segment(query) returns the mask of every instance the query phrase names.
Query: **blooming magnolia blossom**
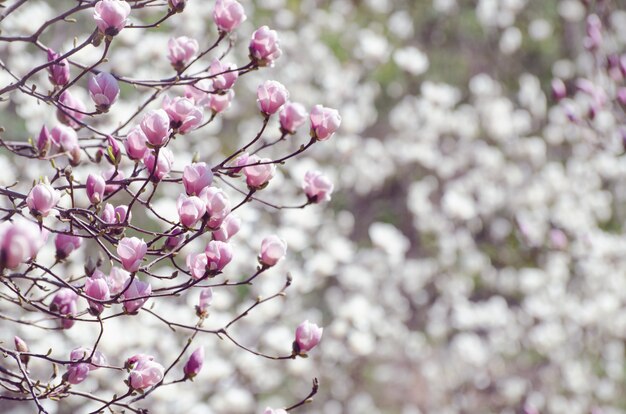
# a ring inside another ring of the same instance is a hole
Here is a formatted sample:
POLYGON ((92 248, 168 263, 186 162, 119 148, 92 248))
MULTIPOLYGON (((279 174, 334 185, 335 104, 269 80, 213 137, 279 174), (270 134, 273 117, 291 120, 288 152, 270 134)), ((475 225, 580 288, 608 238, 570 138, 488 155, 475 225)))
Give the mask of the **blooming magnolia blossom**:
POLYGON ((233 64, 225 64, 218 59, 214 59, 209 68, 209 75, 211 76, 212 86, 215 91, 224 91, 230 89, 234 84, 238 77, 238 73, 237 66, 233 64))
POLYGON ((94 102, 98 110, 105 112, 117 101, 120 91, 117 80, 110 74, 106 72, 102 72, 90 78, 88 84, 89 93, 91 98, 94 102))
POLYGON ((238 233, 241 227, 241 219, 234 214, 229 214, 224 220, 218 229, 213 231, 212 235, 214 240, 225 242, 229 241, 234 235, 238 233))
POLYGON ((305 175, 303 183, 303 188, 308 199, 312 202, 318 203, 326 201, 330 201, 332 192, 334 187, 331 181, 319 171, 308 171, 305 175))
POLYGON ((222 190, 215 187, 206 187, 200 192, 199 197, 206 203, 206 210, 209 217, 208 226, 212 229, 219 228, 224 220, 231 210, 231 205, 227 194, 222 190))
POLYGON ((46 181, 38 184, 33 187, 26 198, 26 202, 29 208, 34 215, 38 215, 46 217, 50 214, 59 201, 61 194, 56 190, 46 181))
POLYGON ((260 255, 259 260, 262 265, 270 267, 273 266, 285 256, 287 249, 287 243, 276 235, 272 235, 265 238, 262 242, 260 255))
POLYGON ((202 123, 203 117, 203 113, 201 108, 194 105, 193 101, 184 97, 178 97, 171 99, 166 96, 163 100, 163 108, 169 117, 171 128, 181 134, 185 134, 197 128, 202 123))
POLYGON ((255 155, 251 155, 247 160, 248 165, 243 168, 243 172, 246 177, 246 183, 250 189, 261 189, 266 186, 274 175, 276 170, 276 166, 270 158, 260 158, 255 155))
POLYGON ((198 280, 202 279, 206 275, 208 268, 208 259, 205 253, 201 253, 187 255, 186 264, 192 278, 198 280))
POLYGON ((128 211, 128 206, 124 205, 117 206, 115 207, 107 202, 103 208, 101 217, 104 222, 110 225, 122 224, 126 221, 127 215, 129 215, 128 219, 129 223, 132 215, 128 211))
POLYGON ((79 248, 82 244, 82 238, 72 234, 64 233, 58 233, 55 239, 56 257, 58 260, 62 260, 66 258, 75 250, 79 248))
POLYGON ((115 36, 125 27, 131 8, 130 4, 123 0, 100 0, 95 5, 93 17, 100 32, 108 36, 115 36))
POLYGON ((75 321, 70 318, 77 314, 77 302, 78 296, 74 291, 68 288, 62 288, 54 296, 50 305, 50 310, 64 316, 61 320, 61 325, 63 329, 69 329, 74 325, 75 321))
POLYGON ((124 270, 117 267, 112 267, 109 273, 108 277, 106 277, 107 284, 109 288, 110 295, 116 295, 122 292, 126 286, 130 278, 130 274, 124 270))
POLYGON ((136 161, 138 160, 142 160, 148 151, 146 144, 147 138, 140 126, 137 126, 129 132, 124 141, 124 145, 127 154, 129 158, 136 161))
POLYGON ((306 320, 297 327, 295 335, 294 349, 298 352, 302 352, 306 353, 315 347, 320 342, 323 332, 323 328, 321 328, 315 324, 306 320))
POLYGON ((86 295, 95 300, 96 301, 89 301, 90 307, 94 314, 99 314, 103 311, 104 307, 99 301, 105 301, 110 299, 110 292, 106 277, 99 271, 85 280, 84 291, 86 295))
POLYGON ((138 357, 132 365, 129 378, 129 384, 131 388, 141 390, 157 384, 162 380, 165 372, 164 367, 152 359, 145 357, 138 357))
POLYGON ((206 213, 206 204, 202 199, 196 196, 186 196, 182 193, 177 200, 177 208, 181 224, 186 227, 193 227, 206 213))
POLYGON ((65 376, 66 380, 71 384, 77 385, 84 381, 87 378, 90 371, 89 364, 85 363, 76 363, 78 364, 73 364, 69 367, 67 372, 65 376))
POLYGON ((327 140, 334 134, 341 124, 341 118, 337 110, 324 107, 321 105, 315 105, 311 111, 310 115, 311 125, 311 132, 312 136, 321 141, 327 140))
POLYGON ((144 116, 140 124, 140 126, 148 142, 155 147, 163 146, 169 138, 170 130, 170 119, 167 112, 162 109, 157 109, 149 112, 144 116))
POLYGON ((233 99, 235 95, 234 91, 232 89, 223 94, 210 94, 208 106, 215 115, 222 112, 229 108, 233 99))
POLYGON ((188 195, 199 195, 201 191, 212 183, 213 179, 213 173, 206 163, 202 162, 198 163, 194 163, 185 167, 183 173, 183 184, 188 195))
POLYGON ((127 286, 124 287, 123 292, 124 303, 123 301, 124 310, 128 313, 135 313, 141 308, 148 299, 152 292, 152 288, 150 283, 141 281, 135 278, 127 280, 127 286))
POLYGON ((15 269, 21 264, 35 257, 45 242, 47 237, 47 231, 41 231, 37 225, 33 222, 18 218, 13 222, 6 221, 0 224, 0 264, 2 268, 15 269))
POLYGON ((207 265, 209 270, 213 273, 221 272, 226 265, 232 260, 233 254, 233 250, 230 244, 212 239, 207 245, 205 251, 207 258, 207 265))
POLYGON ((198 42, 194 39, 186 36, 182 36, 170 39, 168 42, 168 58, 175 69, 181 69, 191 61, 197 53, 199 48, 198 42))
POLYGON ((213 19, 219 30, 223 32, 230 32, 237 28, 247 18, 243 7, 237 0, 217 0, 215 6, 213 13, 213 19))
POLYGON ((279 115, 280 124, 283 131, 290 134, 294 134, 299 127, 303 125, 306 121, 308 113, 303 105, 298 103, 290 102, 286 102, 281 109, 279 115))
POLYGON ((78 142, 78 138, 77 134, 75 130, 67 126, 63 125, 56 125, 50 132, 50 136, 53 145, 61 151, 68 152, 72 152, 76 150, 80 150, 78 142))
POLYGON ((285 87, 280 83, 276 81, 268 80, 258 87, 257 92, 257 104, 262 113, 266 115, 271 115, 277 112, 287 101, 289 97, 289 93, 285 87))
POLYGON ((124 269, 130 272, 134 272, 138 270, 147 251, 147 245, 143 240, 136 237, 130 237, 132 238, 125 237, 118 243, 117 251, 124 269))
POLYGON ((273 66, 275 61, 282 55, 282 51, 279 46, 278 35, 276 31, 272 30, 267 26, 262 26, 253 33, 249 47, 250 57, 257 66, 273 66))

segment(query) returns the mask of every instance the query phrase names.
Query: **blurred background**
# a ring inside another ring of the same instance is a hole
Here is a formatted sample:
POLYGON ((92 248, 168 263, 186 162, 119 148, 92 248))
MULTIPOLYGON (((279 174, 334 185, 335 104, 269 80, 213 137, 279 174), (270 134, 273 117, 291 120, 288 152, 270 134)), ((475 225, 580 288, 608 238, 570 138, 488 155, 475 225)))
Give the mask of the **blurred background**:
MULTIPOLYGON (((290 257, 248 290, 217 292, 207 327, 218 326, 257 297, 279 288, 290 271, 295 282, 286 298, 259 308, 235 330, 241 341, 270 353, 289 353, 295 326, 306 318, 325 327, 322 343, 306 360, 279 362, 255 358, 210 335, 199 340, 208 355, 204 370, 193 383, 159 390, 151 401, 154 413, 253 413, 267 406, 287 406, 308 393, 312 377, 320 378, 320 392, 301 413, 459 414, 464 413, 537 414, 626 413, 626 240, 624 236, 626 162, 624 156, 626 91, 620 99, 626 73, 626 4, 621 0, 242 0, 248 14, 228 61, 247 63, 247 39, 262 24, 278 30, 284 55, 273 67, 239 79, 233 107, 209 126, 175 143, 176 164, 181 169, 197 151, 210 164, 249 140, 262 123, 254 102, 255 87, 266 78, 284 82, 294 101, 338 108, 344 120, 337 136, 282 167, 262 196, 287 206, 303 199, 300 183, 307 169, 319 169, 335 181, 331 204, 279 211, 252 204, 241 211, 245 226, 234 242, 239 246, 231 274, 249 275, 262 236, 275 232, 288 241, 290 257), (551 91, 554 78, 562 80, 565 91, 551 91)), ((108 70, 139 78, 154 78, 172 73, 164 51, 169 37, 187 35, 208 46, 217 36, 211 17, 213 2, 189 1, 186 11, 146 34, 126 29, 116 39, 108 70)), ((102 345, 110 359, 147 349, 164 358, 184 343, 184 334, 168 332, 148 315, 113 320, 102 345)), ((0 110, 0 123, 16 140, 36 135, 43 123, 54 124, 54 110, 15 94, 0 110)), ((62 356, 97 333, 87 326, 49 335, 6 324, 2 341, 19 332, 36 349, 50 348, 62 356)), ((29 0, 29 5, 2 23, 3 32, 26 34, 72 2, 29 0)), ((70 50, 72 38, 91 31, 90 13, 82 13, 74 24, 61 24, 45 36, 45 42, 58 50, 70 50)), ((19 72, 45 60, 45 55, 22 44, 0 45, 2 58, 19 72)), ((117 124, 147 91, 126 88, 112 113, 98 121, 103 129, 117 124)), ((46 167, 20 166, 2 154, 3 186, 21 179, 24 187, 46 167)), ((192 321, 195 296, 156 302, 154 310, 192 321)), ((80 387, 105 393, 124 388, 100 371, 80 387)), ((49 407, 57 413, 86 412, 87 408, 66 401, 49 407)), ((266 154, 277 156, 306 139, 305 133, 266 154)), ((154 22, 158 13, 149 9, 132 15, 137 21, 154 22)), ((7 405, 3 413, 32 413, 32 406, 7 405)), ((76 58, 88 64, 100 56, 93 47, 76 58)), ((159 207, 172 214, 174 201, 162 196, 159 207)), ((81 271, 81 259, 65 267, 68 273, 81 271)), ((0 85, 8 82, 7 74, 0 72, 0 85)), ((275 122, 270 135, 279 136, 275 122)))

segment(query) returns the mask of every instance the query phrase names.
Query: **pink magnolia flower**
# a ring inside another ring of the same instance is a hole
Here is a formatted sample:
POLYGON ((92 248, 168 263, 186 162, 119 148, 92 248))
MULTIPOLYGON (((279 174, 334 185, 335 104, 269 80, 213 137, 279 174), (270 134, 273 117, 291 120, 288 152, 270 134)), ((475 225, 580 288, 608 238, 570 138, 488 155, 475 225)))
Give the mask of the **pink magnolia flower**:
POLYGON ((212 235, 214 240, 226 242, 232 238, 235 234, 239 232, 241 225, 241 220, 237 216, 233 214, 229 214, 224 220, 221 225, 219 229, 213 231, 212 235))
POLYGON ((130 159, 135 160, 139 160, 143 159, 146 154, 148 150, 146 144, 147 140, 146 136, 140 126, 137 126, 129 132, 124 141, 124 145, 127 154, 130 159))
POLYGON ((105 180, 102 176, 93 174, 89 174, 86 183, 86 191, 88 198, 92 204, 96 205, 100 203, 103 199, 106 185, 105 180))
POLYGON ((198 51, 199 47, 198 43, 195 39, 184 36, 172 38, 168 41, 168 58, 175 69, 180 70, 191 61, 198 51))
POLYGON ((213 14, 214 21, 220 31, 225 32, 230 32, 237 28, 247 18, 243 7, 237 0, 217 0, 213 14))
POLYGON ((203 115, 201 108, 195 106, 193 101, 187 98, 179 97, 172 99, 166 96, 163 100, 163 108, 169 117, 170 121, 170 126, 176 131, 181 134, 185 134, 197 128, 202 123, 203 115))
POLYGON ((246 177, 246 182, 249 188, 254 189, 263 189, 274 175, 276 170, 276 165, 272 163, 272 159, 266 158, 262 159, 255 155, 251 155, 247 161, 249 165, 243 168, 243 172, 246 177))
POLYGON ((155 158, 154 153, 150 152, 144 157, 143 162, 149 174, 151 174, 152 179, 158 181, 168 176, 173 164, 173 153, 167 148, 161 148, 158 154, 158 158, 155 166, 155 158))
POLYGON ((287 250, 287 246, 286 242, 275 235, 272 235, 265 238, 262 242, 260 255, 259 260, 262 265, 270 267, 274 265, 285 256, 287 250))
POLYGON ((230 200, 224 191, 215 187, 205 187, 199 194, 200 198, 205 201, 206 206, 206 210, 209 215, 208 227, 213 228, 219 228, 222 223, 231 210, 230 200))
POLYGON ((110 292, 106 277, 99 271, 93 273, 92 277, 87 278, 85 282, 84 289, 85 294, 95 301, 89 301, 90 308, 94 314, 100 314, 105 307, 97 301, 105 301, 110 299, 110 292))
POLYGON ((210 94, 209 101, 208 105, 212 112, 216 114, 224 111, 229 108, 233 99, 235 95, 234 91, 232 89, 223 94, 210 94))
POLYGON ((325 201, 330 201, 332 192, 334 187, 331 181, 319 171, 308 171, 305 175, 303 183, 303 188, 307 197, 311 202, 318 203, 325 201))
POLYGON ((120 268, 116 267, 112 267, 108 276, 106 279, 109 289, 111 295, 116 295, 123 291, 128 282, 130 278, 130 274, 124 270, 120 268))
POLYGON ((204 362, 204 347, 199 347, 193 352, 187 361, 183 369, 186 378, 192 378, 196 376, 201 370, 204 362))
POLYGON ((150 358, 142 357, 138 357, 132 365, 129 378, 129 384, 132 389, 144 389, 157 384, 164 378, 164 367, 150 358))
POLYGON ((212 183, 213 177, 213 173, 206 163, 201 162, 199 163, 194 163, 184 168, 183 177, 183 182, 185 190, 188 195, 199 195, 201 191, 212 183))
POLYGON ((291 102, 287 102, 281 109, 279 114, 279 118, 282 131, 286 133, 294 134, 296 130, 306 122, 307 112, 305 108, 302 104, 291 102))
POLYGON ((213 299, 213 291, 211 287, 203 288, 200 292, 199 299, 199 303, 197 307, 198 312, 201 313, 205 313, 208 308, 211 304, 213 299))
POLYGON ((162 109, 157 109, 149 112, 145 115, 140 123, 140 126, 148 142, 156 147, 160 147, 166 143, 170 133, 170 119, 167 112, 162 109))
POLYGON ((46 155, 50 149, 53 142, 51 134, 47 127, 44 125, 40 131, 37 141, 37 148, 40 156, 42 157, 46 155))
POLYGON ((105 185, 104 194, 108 195, 118 190, 121 184, 111 184, 115 181, 120 181, 125 179, 125 175, 123 171, 116 168, 112 166, 102 173, 102 176, 107 184, 105 185))
POLYGON ((224 91, 230 89, 234 84, 238 77, 238 71, 236 70, 237 66, 233 64, 224 64, 218 59, 213 59, 213 60, 209 68, 209 75, 212 76, 212 86, 215 91, 224 91))
POLYGON ((309 351, 315 347, 320 341, 323 333, 323 328, 318 327, 316 324, 310 323, 307 319, 297 327, 295 335, 294 350, 297 353, 305 353, 309 351))
POLYGON ((197 254, 191 254, 187 256, 186 260, 186 264, 192 278, 197 280, 201 279, 206 275, 208 268, 208 259, 205 253, 199 253, 197 254))
POLYGON ((29 193, 26 199, 26 202, 32 214, 47 217, 56 206, 60 198, 60 193, 51 186, 47 180, 34 186, 29 193))
POLYGON ((110 73, 102 72, 90 78, 88 84, 89 93, 98 110, 105 112, 116 102, 119 96, 120 90, 117 80, 110 73))
POLYGON ((64 329, 69 329, 74 325, 75 321, 69 317, 77 315, 77 302, 78 296, 74 291, 68 288, 62 288, 54 296, 50 305, 50 310, 66 317, 61 319, 61 324, 64 329))
POLYGON ((50 135, 53 145, 57 147, 62 151, 67 152, 71 152, 76 149, 80 149, 78 141, 78 137, 76 131, 68 126, 62 125, 57 125, 50 131, 50 135))
POLYGON ((322 105, 315 105, 311 111, 310 117, 311 125, 311 133, 316 139, 321 141, 329 139, 334 134, 341 124, 341 118, 337 110, 335 109, 323 107, 322 105))
POLYGON ((127 280, 127 284, 130 283, 123 293, 124 301, 123 305, 126 312, 129 313, 133 313, 140 309, 149 298, 152 292, 151 286, 148 282, 143 282, 135 278, 131 283, 131 279, 127 280))
POLYGON ((177 200, 177 209, 180 219, 180 223, 184 226, 189 228, 194 226, 206 213, 206 204, 202 199, 196 196, 186 196, 182 193, 177 200))
MULTIPOLYGON (((62 86, 66 85, 69 81, 70 75, 69 63, 66 58, 59 61, 59 62, 51 64, 48 68, 49 76, 50 81, 55 85, 62 86)), ((47 49, 47 56, 48 62, 52 62, 59 58, 61 55, 54 52, 52 49, 47 49)))
POLYGON ((102 0, 96 3, 93 17, 100 32, 108 36, 115 36, 125 27, 127 19, 130 13, 131 9, 130 5, 126 1, 120 0, 102 0))
POLYGON ((22 219, 16 219, 15 222, 6 221, 0 224, 0 268, 16 269, 21 264, 35 257, 37 253, 45 243, 47 236, 47 232, 42 232, 35 223, 22 219))
POLYGON ((70 91, 66 90, 60 95, 58 100, 59 104, 57 111, 57 118, 63 123, 74 128, 77 128, 81 126, 80 122, 84 119, 86 110, 85 106, 81 100, 72 95, 70 91))
POLYGON ((231 168, 231 172, 235 174, 240 173, 243 168, 249 164, 250 164, 249 160, 250 156, 248 152, 243 152, 240 156, 236 158, 232 166, 233 167, 238 167, 236 168, 231 168))
POLYGON ((138 270, 147 251, 147 245, 143 240, 136 237, 129 238, 125 237, 118 243, 117 251, 124 269, 130 272, 134 272, 138 270))
POLYGON ((268 80, 258 87, 257 92, 257 107, 266 115, 271 115, 277 112, 286 102, 289 96, 289 93, 285 87, 280 83, 276 81, 268 80))
POLYGON ((76 363, 78 364, 73 364, 69 367, 67 372, 64 377, 68 383, 76 385, 84 381, 87 377, 89 373, 90 369, 89 368, 89 364, 85 363, 76 363))
POLYGON ((282 54, 279 44, 277 32, 271 29, 267 26, 262 26, 253 33, 249 46, 250 58, 257 66, 273 66, 275 60, 279 58, 282 54))
POLYGON ((229 244, 219 241, 213 240, 208 243, 206 248, 205 253, 207 257, 208 269, 213 273, 221 272, 226 265, 232 260, 233 252, 232 248, 229 244))
MULTIPOLYGON (((115 207, 107 202, 104 207, 101 216, 102 219, 106 224, 113 225, 124 223, 128 214, 128 206, 122 205, 115 207)), ((128 218, 129 223, 133 214, 130 214, 128 218)))
POLYGON ((68 257, 73 251, 78 249, 82 244, 82 238, 72 234, 58 233, 55 239, 56 257, 58 260, 62 260, 68 257))
POLYGON ((90 372, 108 364, 107 359, 103 353, 97 350, 94 353, 91 348, 79 347, 72 350, 70 354, 70 360, 73 362, 78 362, 82 363, 88 359, 91 355, 91 363, 87 364, 90 372))

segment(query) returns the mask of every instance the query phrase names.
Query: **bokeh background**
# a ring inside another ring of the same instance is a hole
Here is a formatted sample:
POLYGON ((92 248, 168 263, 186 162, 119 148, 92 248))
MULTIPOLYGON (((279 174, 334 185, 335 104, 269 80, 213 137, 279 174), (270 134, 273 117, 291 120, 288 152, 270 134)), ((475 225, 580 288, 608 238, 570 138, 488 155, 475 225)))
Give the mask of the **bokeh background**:
MULTIPOLYGON (((306 318, 325 327, 322 344, 305 360, 275 362, 253 357, 212 336, 200 337, 208 359, 196 381, 154 392, 151 409, 156 413, 260 413, 265 406, 286 406, 308 393, 312 377, 320 378, 320 392, 300 413, 444 414, 483 413, 609 414, 626 412, 626 240, 623 233, 626 200, 625 115, 616 95, 626 76, 610 56, 624 54, 626 41, 626 4, 621 0, 260 0, 243 2, 249 19, 241 26, 230 61, 245 64, 247 39, 255 28, 264 24, 278 30, 284 55, 273 68, 240 78, 233 107, 207 128, 175 142, 176 164, 181 169, 197 151, 203 161, 214 162, 252 137, 262 121, 255 110, 254 91, 261 80, 277 79, 286 85, 295 101, 338 108, 343 118, 342 130, 331 140, 280 168, 263 198, 289 205, 303 199, 300 182, 308 169, 320 169, 335 181, 332 203, 300 210, 275 210, 252 205, 243 209, 244 228, 236 238, 237 254, 230 275, 249 275, 262 236, 275 232, 288 241, 290 257, 249 289, 217 292, 207 327, 218 326, 260 295, 275 291, 289 271, 295 280, 286 298, 256 309, 236 330, 239 340, 270 353, 289 353, 294 327, 306 318), (593 51, 585 47, 588 15, 597 13, 602 23, 602 43, 593 51), (552 79, 561 78, 568 87, 568 97, 558 103, 550 94, 552 79)), ((122 31, 106 68, 124 75, 150 79, 171 74, 164 48, 169 37, 187 35, 208 46, 217 35, 211 17, 213 2, 190 0, 186 10, 155 31, 122 31)), ((102 343, 111 361, 146 349, 166 359, 181 348, 186 336, 168 331, 147 314, 113 320, 102 343)), ((55 124, 53 109, 14 94, 1 108, 0 122, 16 140, 36 135, 43 123, 55 124)), ((2 341, 19 332, 37 350, 52 348, 58 356, 92 339, 97 332, 89 326, 47 334, 2 322, 2 341)), ((30 0, 29 5, 2 23, 3 32, 27 33, 71 2, 30 0)), ((74 37, 91 30, 90 13, 81 13, 76 22, 59 25, 44 37, 49 46, 68 50, 74 37)), ((22 179, 22 187, 45 171, 45 166, 18 165, 4 153, 0 158, 3 186, 22 179)), ((0 45, 3 61, 22 72, 46 56, 22 44, 0 45)), ((180 320, 193 321, 194 295, 156 303, 154 310, 180 320)), ((113 111, 98 122, 104 129, 135 108, 144 91, 127 88, 113 111)), ((108 394, 124 386, 105 372, 97 372, 79 387, 108 394)), ((71 401, 49 406, 56 413, 86 412, 89 408, 71 401)), ((78 273, 90 252, 85 248, 65 270, 78 273)), ((0 404, 0 412, 32 413, 33 406, 0 404)), ((154 10, 133 14, 135 21, 154 22, 154 10)), ((163 211, 172 213, 174 203, 164 192, 159 202, 163 211)), ((277 155, 307 139, 303 134, 272 154, 277 155)), ((100 55, 89 48, 77 60, 91 62, 100 55)), ((0 85, 9 81, 5 73, 0 72, 0 85)))

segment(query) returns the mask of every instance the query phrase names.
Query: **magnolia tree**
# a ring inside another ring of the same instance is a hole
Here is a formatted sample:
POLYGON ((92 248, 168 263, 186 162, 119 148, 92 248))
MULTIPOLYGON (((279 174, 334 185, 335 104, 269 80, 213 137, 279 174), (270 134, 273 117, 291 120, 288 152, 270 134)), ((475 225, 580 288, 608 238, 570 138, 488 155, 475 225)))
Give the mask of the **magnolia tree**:
MULTIPOLYGON (((0 399, 29 404, 42 412, 68 398, 93 407, 93 412, 146 412, 150 393, 170 385, 193 380, 203 367, 205 352, 196 339, 206 336, 227 341, 242 352, 273 360, 289 360, 304 357, 320 342, 323 329, 307 319, 295 328, 291 353, 272 355, 241 342, 231 329, 259 306, 284 296, 292 280, 288 273, 281 289, 265 297, 256 297, 240 312, 215 330, 204 327, 213 297, 225 289, 238 289, 252 284, 286 255, 288 246, 282 238, 268 233, 249 262, 247 276, 229 275, 228 265, 238 252, 230 242, 243 224, 236 211, 245 208, 299 209, 329 200, 334 184, 319 171, 309 171, 303 179, 301 204, 287 205, 261 195, 279 167, 319 142, 329 140, 342 122, 337 110, 318 105, 310 109, 289 100, 289 91, 278 81, 268 80, 258 86, 256 98, 260 126, 256 135, 221 159, 209 163, 208 154, 198 154, 180 170, 172 168, 177 156, 174 143, 187 147, 185 136, 203 129, 228 110, 234 97, 233 87, 240 76, 271 66, 281 55, 277 32, 264 25, 255 31, 248 43, 249 60, 241 66, 228 62, 228 53, 239 46, 234 33, 246 17, 244 8, 236 0, 216 0, 213 15, 218 35, 209 42, 184 36, 170 38, 160 57, 171 62, 171 75, 164 78, 129 77, 104 68, 116 51, 116 39, 123 30, 151 31, 185 11, 186 0, 114 0, 80 1, 67 9, 59 8, 54 17, 35 28, 29 36, 1 32, 2 44, 27 44, 32 66, 13 68, 10 53, 0 64, 12 81, 0 87, 0 99, 11 101, 18 98, 34 99, 56 114, 58 123, 42 125, 38 136, 25 142, 4 129, 0 143, 15 165, 33 167, 44 173, 33 183, 22 180, 0 188, 2 217, 0 232, 1 297, 4 323, 39 330, 42 337, 56 330, 71 330, 84 325, 97 326, 97 337, 85 338, 62 356, 54 342, 39 350, 18 336, 1 338, 0 399), (138 314, 146 314, 160 323, 163 335, 187 335, 184 345, 164 356, 149 349, 127 354, 107 355, 101 340, 108 335, 119 335, 120 326, 131 326, 138 314), (45 41, 47 32, 71 20, 90 30, 77 38, 70 50, 53 50, 45 41), (159 312, 158 302, 181 296, 192 296, 196 307, 180 308, 176 313, 196 315, 194 324, 181 323, 173 314, 159 312), (124 384, 121 392, 83 390, 80 385, 97 369, 109 384, 124 384), (123 120, 110 128, 103 122, 126 98, 137 109, 116 115, 123 120), (262 151, 299 140, 310 132, 294 150, 284 150, 281 157, 264 157, 262 151), (84 48, 96 48, 100 57, 85 65, 74 58, 84 48), (157 207, 156 198, 171 198, 177 213, 174 219, 157 207), (133 13, 145 13, 154 23, 134 24, 133 13), (54 243, 55 258, 38 258, 38 253, 54 243), (267 138, 272 119, 278 120, 274 139, 267 138), (77 264, 72 262, 76 256, 88 258, 77 264), (82 99, 85 88, 92 102, 82 99)), ((319 386, 314 378, 310 394, 285 408, 265 408, 264 414, 288 412, 309 402, 319 386)), ((30 5, 25 0, 6 3, 0 21, 30 5)))

